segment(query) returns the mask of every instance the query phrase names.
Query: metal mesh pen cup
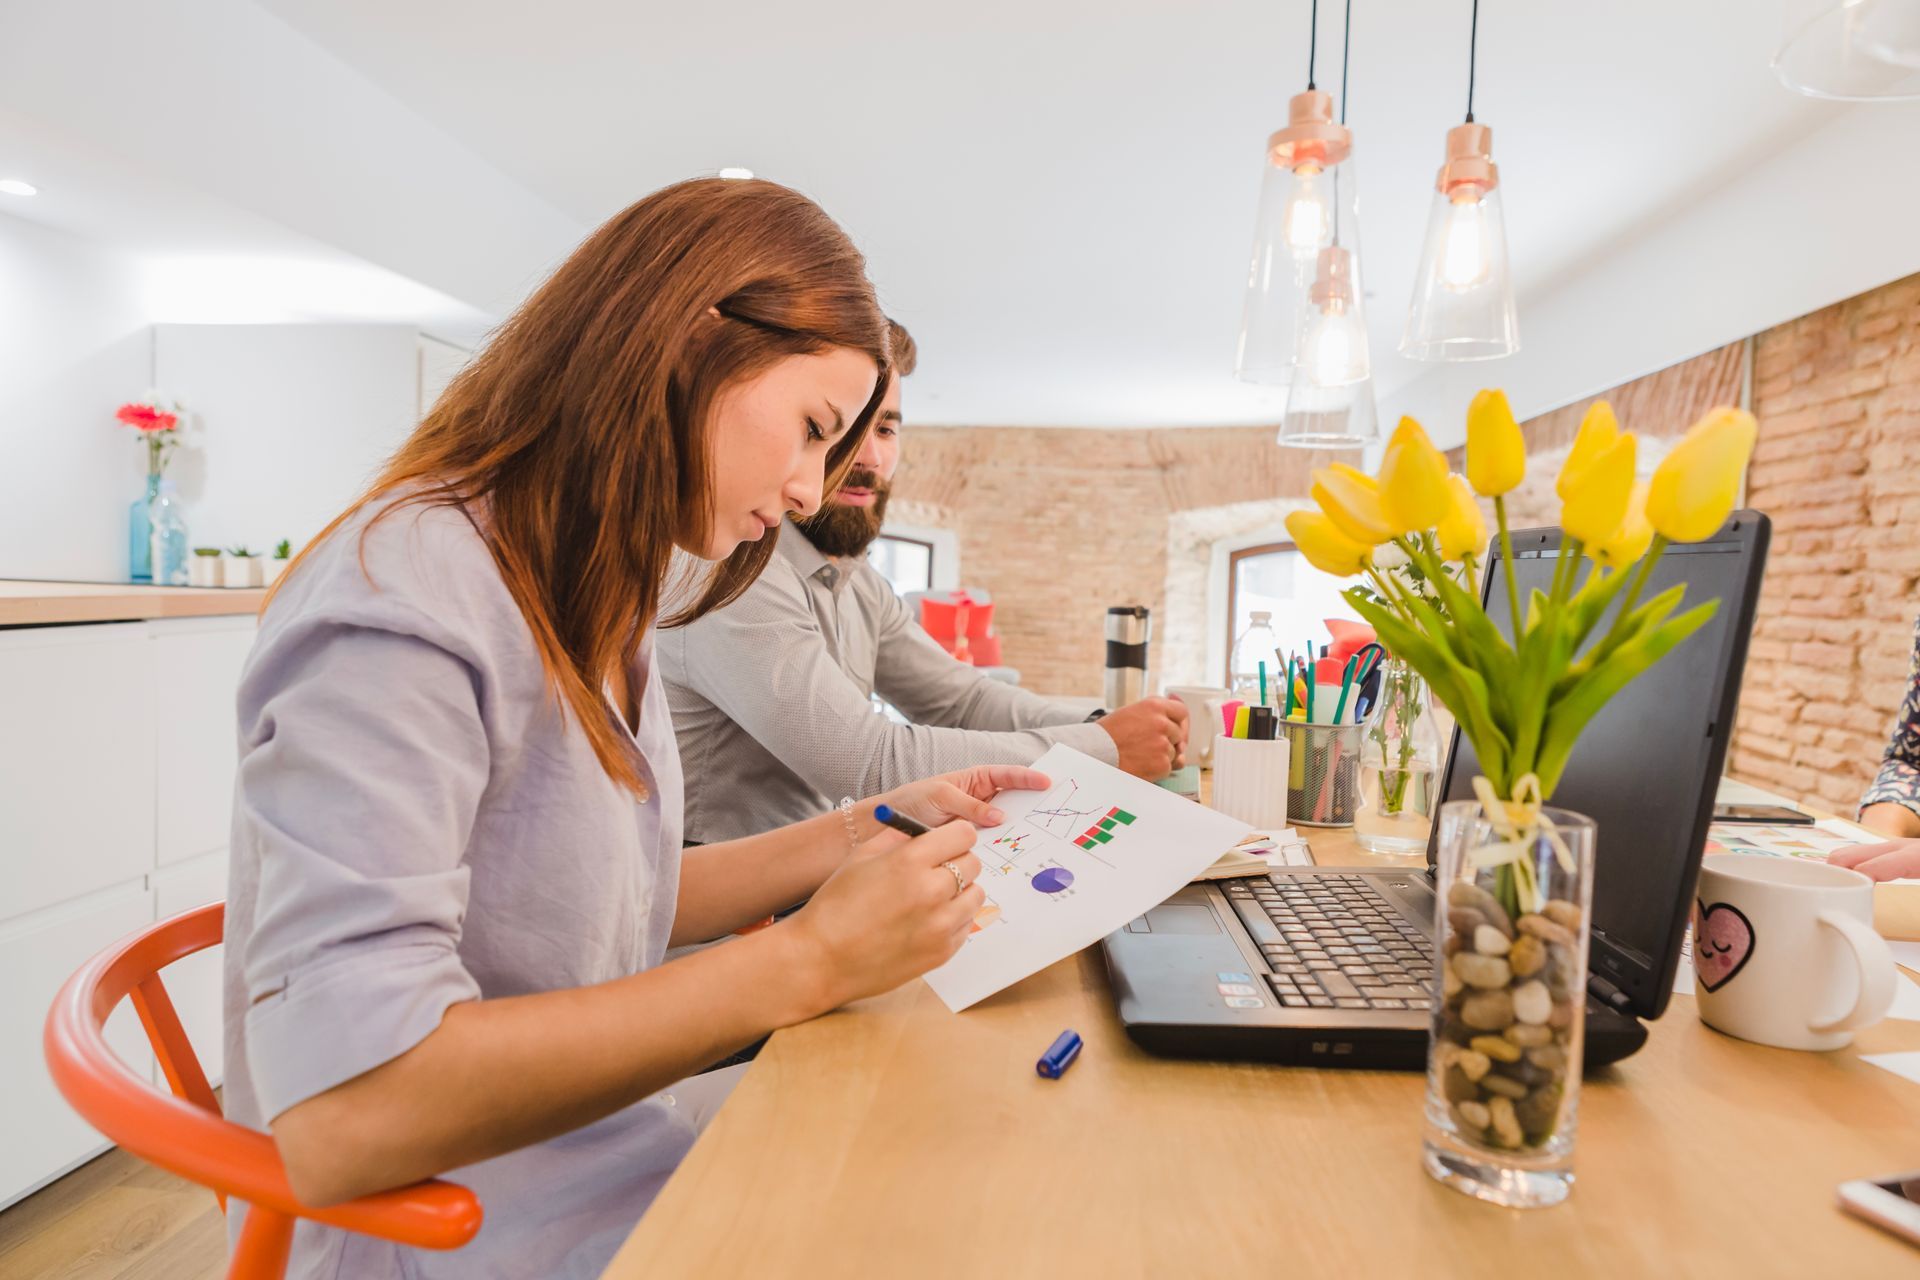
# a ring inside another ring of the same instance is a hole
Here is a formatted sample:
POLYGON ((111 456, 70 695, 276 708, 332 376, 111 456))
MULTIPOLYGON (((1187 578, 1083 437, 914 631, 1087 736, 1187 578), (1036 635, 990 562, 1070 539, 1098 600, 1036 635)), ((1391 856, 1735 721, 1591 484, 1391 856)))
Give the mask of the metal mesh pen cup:
POLYGON ((1314 724, 1288 720, 1282 726, 1290 747, 1287 815, 1292 824, 1322 827, 1352 826, 1360 799, 1359 778, 1363 724, 1314 724))

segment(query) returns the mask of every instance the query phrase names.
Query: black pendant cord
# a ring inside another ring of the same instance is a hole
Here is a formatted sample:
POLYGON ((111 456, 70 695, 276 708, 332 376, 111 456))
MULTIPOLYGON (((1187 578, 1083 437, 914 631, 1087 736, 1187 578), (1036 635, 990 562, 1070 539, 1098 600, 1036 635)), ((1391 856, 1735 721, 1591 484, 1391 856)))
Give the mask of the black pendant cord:
MULTIPOLYGON (((1352 0, 1346 0, 1343 34, 1341 90, 1340 105, 1340 122, 1344 127, 1347 117, 1349 52, 1350 54, 1352 0)), ((1334 207, 1332 243, 1337 246, 1341 243, 1340 230, 1341 201, 1340 196, 1340 180, 1344 165, 1335 165, 1334 170, 1334 207)))
POLYGON ((1312 0, 1310 11, 1310 44, 1307 88, 1310 92, 1316 88, 1315 79, 1315 66, 1317 50, 1317 0, 1312 0))
POLYGON ((1477 55, 1477 26, 1478 0, 1473 0, 1470 34, 1469 81, 1465 122, 1470 123, 1474 122, 1473 104, 1477 55))
POLYGON ((1348 73, 1351 33, 1352 0, 1346 0, 1345 17, 1343 35, 1340 123, 1345 126, 1347 116, 1348 88, 1348 73))

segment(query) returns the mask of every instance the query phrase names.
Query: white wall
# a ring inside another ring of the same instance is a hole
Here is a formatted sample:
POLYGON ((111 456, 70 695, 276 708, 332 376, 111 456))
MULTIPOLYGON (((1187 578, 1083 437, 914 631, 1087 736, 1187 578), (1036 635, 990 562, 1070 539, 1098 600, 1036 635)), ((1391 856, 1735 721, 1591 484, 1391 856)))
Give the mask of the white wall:
POLYGON ((5 0, 0 40, 0 104, 78 143, 188 186, 494 314, 502 315, 579 240, 584 228, 251 0, 5 0))
POLYGON ((128 556, 127 508, 142 491, 145 452, 111 416, 117 405, 141 395, 151 382, 151 338, 140 264, 126 254, 16 218, 0 215, 0 575, 92 578, 125 576, 128 556))
POLYGON ((417 420, 425 363, 436 381, 445 378, 459 351, 437 343, 427 361, 416 329, 406 325, 155 325, 147 262, 101 243, 0 214, 0 576, 121 580, 128 574, 127 508, 144 490, 145 453, 131 431, 113 421, 113 409, 155 387, 188 403, 201 447, 176 450, 168 472, 184 499, 190 539, 197 545, 249 545, 263 550, 282 537, 303 543, 346 504, 417 420))
POLYGON ((401 325, 162 325, 154 329, 155 384, 191 407, 203 442, 198 450, 176 455, 177 483, 186 502, 190 542, 197 546, 247 545, 262 552, 284 537, 301 546, 355 497, 415 424, 420 392, 420 350, 417 330, 401 325))
POLYGON ((1480 387, 1502 386, 1523 420, 1920 271, 1920 103, 1858 105, 1747 171, 1701 194, 1691 207, 1629 233, 1556 286, 1520 303, 1521 352, 1499 361, 1441 365, 1382 399, 1379 420, 1388 429, 1404 413, 1419 418, 1443 449, 1463 441, 1465 406, 1480 387))

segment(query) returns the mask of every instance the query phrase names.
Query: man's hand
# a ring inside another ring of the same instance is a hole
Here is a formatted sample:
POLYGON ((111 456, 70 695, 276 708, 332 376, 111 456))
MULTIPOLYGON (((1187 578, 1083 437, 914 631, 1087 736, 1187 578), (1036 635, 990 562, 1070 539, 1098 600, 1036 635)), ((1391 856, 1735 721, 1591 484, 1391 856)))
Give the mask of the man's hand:
POLYGON ((1096 722, 1115 741, 1121 769, 1149 781, 1157 781, 1185 763, 1188 723, 1187 709, 1176 698, 1148 697, 1112 712, 1096 722))

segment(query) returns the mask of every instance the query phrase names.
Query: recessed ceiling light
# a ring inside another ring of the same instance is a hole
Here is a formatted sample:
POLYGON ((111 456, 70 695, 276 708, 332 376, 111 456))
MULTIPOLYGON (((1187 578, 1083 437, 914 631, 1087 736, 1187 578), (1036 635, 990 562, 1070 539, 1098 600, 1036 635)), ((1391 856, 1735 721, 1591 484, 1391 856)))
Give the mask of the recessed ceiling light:
POLYGON ((32 196, 37 194, 38 189, 31 184, 17 179, 0 179, 0 193, 18 196, 32 196))
POLYGON ((754 174, 750 169, 739 167, 723 167, 718 172, 718 176, 723 179, 736 180, 744 180, 753 178, 754 174))

